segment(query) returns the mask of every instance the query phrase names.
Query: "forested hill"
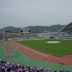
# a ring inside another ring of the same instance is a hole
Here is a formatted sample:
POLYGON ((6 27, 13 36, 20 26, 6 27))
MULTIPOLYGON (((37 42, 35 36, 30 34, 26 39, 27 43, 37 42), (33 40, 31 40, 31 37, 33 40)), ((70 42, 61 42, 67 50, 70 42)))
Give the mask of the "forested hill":
POLYGON ((50 26, 30 26, 26 28, 29 28, 31 32, 39 33, 44 32, 57 32, 61 30, 65 25, 54 25, 50 26))
MULTIPOLYGON (((57 32, 61 30, 65 25, 54 25, 50 26, 29 26, 24 28, 29 28, 30 30, 30 32, 36 33, 49 32, 57 32)), ((20 32, 21 30, 21 28, 17 28, 12 26, 10 26, 0 29, 0 32, 6 31, 11 32, 20 32)))
POLYGON ((20 32, 21 28, 17 28, 12 26, 8 26, 6 27, 2 28, 1 27, 0 32, 6 31, 7 32, 20 32))

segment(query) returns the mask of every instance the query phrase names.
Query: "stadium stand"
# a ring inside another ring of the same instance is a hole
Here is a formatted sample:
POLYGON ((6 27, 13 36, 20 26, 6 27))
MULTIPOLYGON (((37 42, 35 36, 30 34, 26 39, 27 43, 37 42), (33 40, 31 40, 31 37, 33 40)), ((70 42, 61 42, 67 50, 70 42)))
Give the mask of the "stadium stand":
POLYGON ((70 71, 63 71, 65 70, 57 71, 55 69, 55 71, 48 68, 49 69, 41 69, 37 67, 28 66, 30 67, 23 65, 11 63, 3 60, 0 60, 0 72, 72 72, 70 71))
POLYGON ((51 70, 47 69, 40 69, 33 67, 28 67, 23 65, 17 64, 12 63, 1 60, 0 61, 0 72, 51 72, 51 70))
POLYGON ((61 32, 63 32, 63 37, 68 39, 72 39, 72 23, 69 24, 62 29, 61 32))
POLYGON ((72 31, 72 23, 71 23, 67 25, 60 31, 72 31))

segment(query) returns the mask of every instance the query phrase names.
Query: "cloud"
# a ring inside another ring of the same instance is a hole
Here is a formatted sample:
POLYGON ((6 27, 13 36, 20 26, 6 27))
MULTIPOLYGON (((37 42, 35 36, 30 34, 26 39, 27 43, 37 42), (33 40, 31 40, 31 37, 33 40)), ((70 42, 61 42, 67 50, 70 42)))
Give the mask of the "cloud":
POLYGON ((71 5, 72 1, 72 0, 67 1, 65 0, 60 1, 56 0, 0 0, 0 27, 9 26, 7 25, 12 26, 19 26, 21 27, 31 25, 45 25, 60 24, 66 24, 72 21, 72 8, 71 10, 72 4, 71 5))

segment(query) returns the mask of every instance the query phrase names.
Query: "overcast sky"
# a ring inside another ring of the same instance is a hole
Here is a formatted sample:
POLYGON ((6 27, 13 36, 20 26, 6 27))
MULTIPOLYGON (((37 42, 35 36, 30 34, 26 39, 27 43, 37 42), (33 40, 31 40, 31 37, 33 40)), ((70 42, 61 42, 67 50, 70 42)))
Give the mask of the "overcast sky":
POLYGON ((31 24, 31 26, 40 25, 45 26, 43 25, 47 26, 57 24, 67 24, 71 22, 72 22, 72 0, 0 0, 0 28, 7 26, 11 26, 20 27, 30 26, 31 24))

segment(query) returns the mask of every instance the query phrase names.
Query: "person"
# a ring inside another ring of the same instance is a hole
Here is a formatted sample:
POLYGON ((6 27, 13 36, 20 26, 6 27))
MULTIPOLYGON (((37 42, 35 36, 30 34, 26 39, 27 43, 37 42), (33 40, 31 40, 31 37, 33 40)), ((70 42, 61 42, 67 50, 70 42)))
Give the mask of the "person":
POLYGON ((64 65, 63 60, 64 59, 61 59, 61 63, 59 64, 64 65))

